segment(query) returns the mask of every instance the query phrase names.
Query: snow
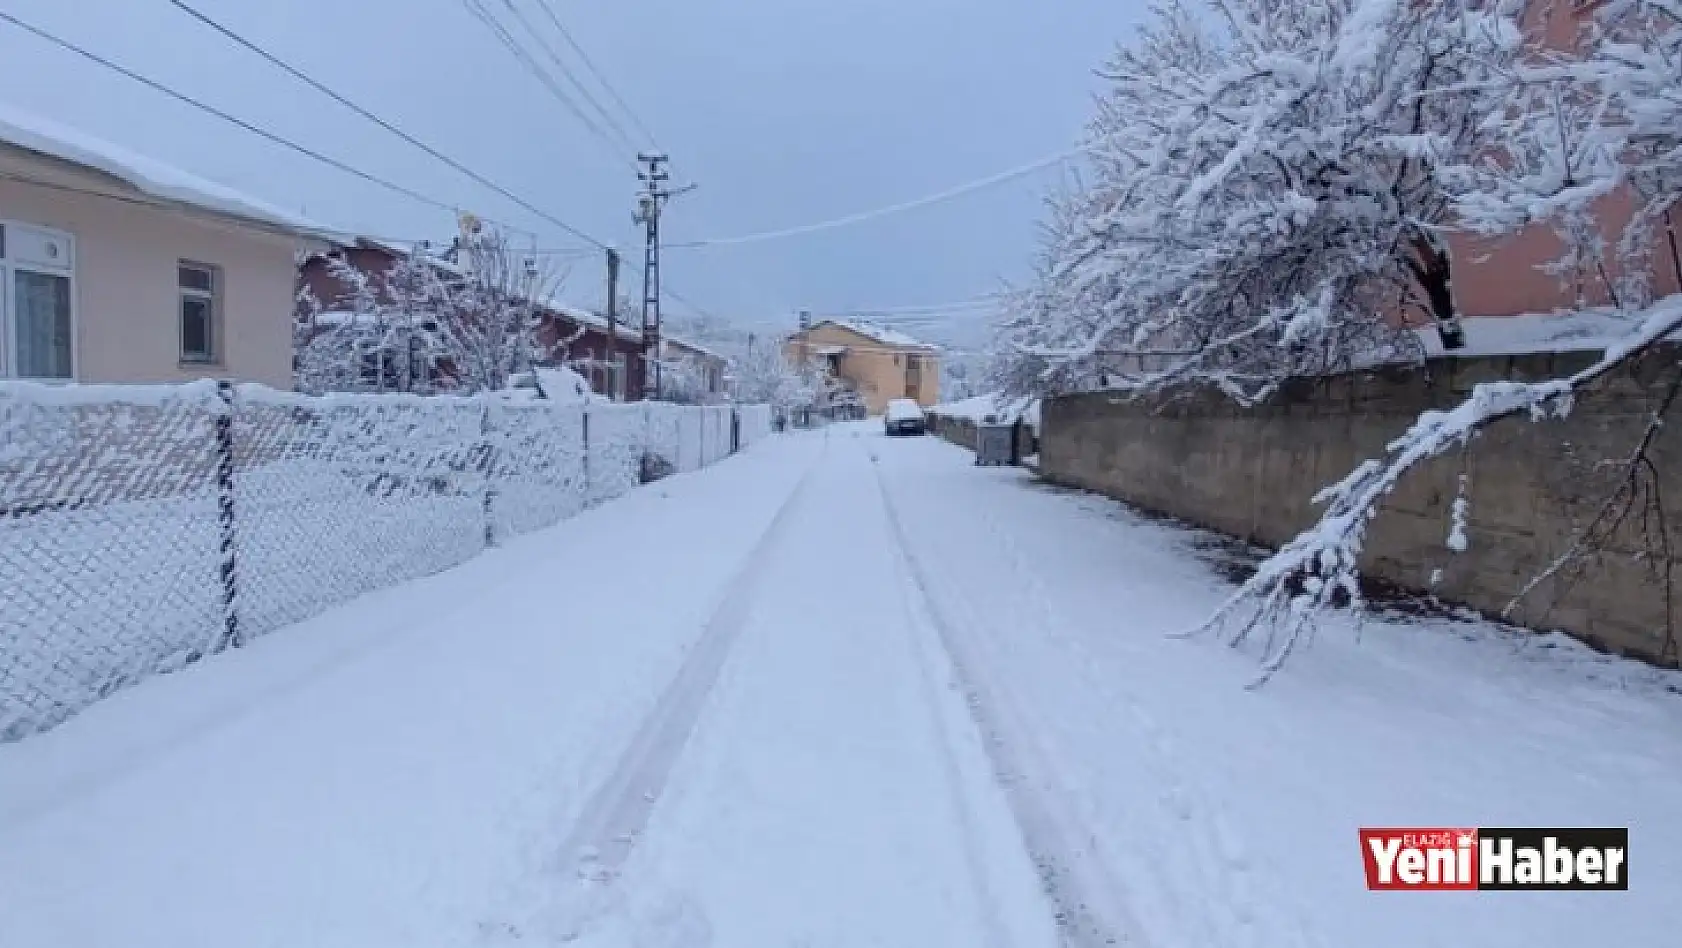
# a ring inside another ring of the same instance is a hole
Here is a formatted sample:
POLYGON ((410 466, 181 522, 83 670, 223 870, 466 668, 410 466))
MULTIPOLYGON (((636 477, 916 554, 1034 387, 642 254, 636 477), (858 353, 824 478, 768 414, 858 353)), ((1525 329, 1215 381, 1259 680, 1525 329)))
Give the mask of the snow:
MULTIPOLYGON (((1640 327, 1640 315, 1609 308, 1595 308, 1557 313, 1467 318, 1462 322, 1466 335, 1466 348, 1446 352, 1435 329, 1427 327, 1415 331, 1428 356, 1448 355, 1459 358, 1554 352, 1600 351, 1640 327)), ((1682 341, 1682 333, 1672 337, 1682 341)))
POLYGON ((918 403, 910 399, 893 399, 887 404, 885 413, 887 421, 899 421, 920 419, 924 417, 924 411, 918 403))
MULTIPOLYGON (((570 304, 557 297, 552 296, 533 300, 541 307, 577 324, 605 331, 608 327, 608 321, 605 316, 570 304)), ((621 313, 613 326, 615 335, 620 339, 636 341, 641 339, 640 329, 633 327, 629 315, 621 313)))
POLYGON ((207 379, 177 384, 61 383, 17 380, 0 380, 0 399, 27 403, 40 407, 69 408, 101 405, 119 401, 130 405, 158 407, 174 403, 205 403, 216 397, 217 381, 207 379))
POLYGON ((299 235, 332 240, 343 239, 343 235, 313 221, 225 186, 40 116, 0 102, 0 141, 112 175, 146 195, 217 214, 271 226, 299 235))
POLYGON ((817 325, 828 323, 834 325, 888 346, 922 349, 934 349, 935 347, 925 343, 903 332, 865 320, 864 319, 822 319, 817 325))
POLYGON ((1468 516, 1470 505, 1466 493, 1468 478, 1463 473, 1459 478, 1459 491, 1451 506, 1451 530, 1444 544, 1454 553, 1464 553, 1468 548, 1468 516))
POLYGON ((726 356, 703 346, 685 339, 674 336, 668 333, 663 333, 663 342, 677 349, 688 351, 678 353, 679 355, 688 354, 724 361, 728 361, 726 356))
POLYGON ((574 370, 564 366, 540 367, 528 373, 517 373, 511 380, 510 388, 499 394, 516 401, 539 401, 538 387, 541 387, 543 401, 559 405, 611 404, 611 400, 594 392, 588 380, 574 370))
POLYGON ((439 946, 575 943, 584 948, 829 945, 1154 946, 1305 948, 1669 943, 1682 871, 1682 824, 1672 799, 1682 773, 1682 675, 1594 654, 1560 637, 1515 635, 1479 622, 1385 616, 1333 621, 1268 688, 1249 690, 1254 658, 1210 639, 1167 637, 1214 609, 1228 592, 1198 538, 1097 498, 1040 487, 1020 469, 975 469, 967 452, 934 439, 890 439, 868 422, 788 435, 710 469, 661 482, 436 575, 371 594, 236 651, 120 693, 48 733, 0 749, 0 944, 156 948, 208 945, 439 946), (1629 892, 1400 897, 1363 891, 1358 826, 1629 826, 1641 876, 1629 892))
POLYGON ((991 416, 998 423, 1013 423, 1019 419, 1037 431, 1040 421, 1041 399, 1030 397, 1009 398, 999 393, 992 393, 975 396, 955 402, 938 405, 930 409, 931 414, 981 423, 991 416))
POLYGON ((315 323, 323 327, 342 328, 377 329, 391 327, 392 323, 385 315, 377 312, 364 312, 340 310, 326 310, 314 314, 312 318, 315 323))

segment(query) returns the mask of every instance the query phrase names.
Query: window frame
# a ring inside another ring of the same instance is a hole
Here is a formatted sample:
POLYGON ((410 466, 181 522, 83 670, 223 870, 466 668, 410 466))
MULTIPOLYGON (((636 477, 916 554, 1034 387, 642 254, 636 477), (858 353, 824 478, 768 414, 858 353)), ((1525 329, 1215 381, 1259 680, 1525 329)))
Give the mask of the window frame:
POLYGON ((185 368, 222 366, 224 360, 222 300, 224 282, 222 268, 216 265, 194 260, 180 259, 177 263, 176 323, 178 365, 185 368), (185 305, 188 299, 200 300, 208 303, 209 317, 206 329, 209 336, 209 352, 202 358, 186 352, 185 305), (193 270, 205 272, 211 278, 209 291, 182 285, 181 274, 183 270, 193 270))
POLYGON ((74 234, 57 228, 11 218, 0 218, 0 380, 17 380, 53 384, 75 383, 80 376, 79 315, 79 297, 76 268, 77 242, 74 234), (18 372, 19 355, 21 347, 15 311, 16 275, 18 271, 66 279, 69 284, 69 307, 70 371, 67 377, 22 376, 18 372), (44 264, 14 262, 12 254, 14 245, 14 229, 41 232, 63 242, 69 251, 70 266, 56 269, 44 264))

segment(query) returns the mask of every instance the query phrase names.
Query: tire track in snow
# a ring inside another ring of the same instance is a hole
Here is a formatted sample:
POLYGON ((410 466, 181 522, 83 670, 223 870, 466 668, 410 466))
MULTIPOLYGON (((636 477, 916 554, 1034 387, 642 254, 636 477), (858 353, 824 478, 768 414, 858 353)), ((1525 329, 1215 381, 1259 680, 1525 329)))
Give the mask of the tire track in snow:
POLYGON ((898 553, 964 691, 972 720, 980 731, 993 769, 1046 893, 1055 908, 1060 940, 1069 948, 1146 944, 1141 927, 1132 917, 1106 865, 1072 845, 1074 839, 1093 836, 1060 798, 1067 795, 1056 782, 1056 773, 1003 692, 988 681, 930 591, 927 574, 912 549, 896 505, 878 463, 875 472, 898 553))
POLYGON ((636 731, 609 776, 587 800, 558 854, 562 871, 575 868, 582 887, 564 889, 535 926, 565 942, 579 936, 578 926, 588 923, 589 903, 615 883, 646 828, 676 763, 697 726, 705 704, 736 641, 758 593, 765 565, 779 545, 825 456, 822 451, 773 516, 767 528, 726 585, 725 592, 673 678, 636 731))
MULTIPOLYGON (((991 872, 979 841, 978 817, 974 804, 965 789, 970 784, 965 778, 954 726, 946 711, 942 683, 950 678, 940 667, 939 648, 926 601, 909 577, 908 569, 905 578, 899 583, 910 648, 917 666, 917 678, 931 724, 937 736, 942 767, 976 902, 982 914, 986 940, 984 948, 1004 948, 1008 944, 1005 926, 991 882, 991 872)), ((907 565, 902 551, 895 549, 895 557, 903 569, 907 565)), ((983 736, 981 742, 984 750, 987 739, 983 736)), ((890 521, 889 531, 896 529, 890 521)))
POLYGON ((1182 870, 1194 866, 1195 878, 1167 886, 1179 891, 1177 911, 1211 925, 1196 937, 1232 948, 1270 944, 1316 944, 1304 919, 1288 917, 1276 901, 1258 897, 1255 864, 1244 837, 1218 798, 1177 766, 1183 751, 1159 718, 1132 690, 1096 673, 1104 664, 1090 654, 1064 617, 1060 599, 1047 588, 1034 564, 1024 553, 1009 527, 983 506, 975 519, 1010 560, 1011 574, 1023 584, 1027 601, 1038 605, 1038 622, 1050 639, 1085 660, 1076 661, 1077 674, 1112 702, 1107 710, 1120 711, 1127 730, 1142 737, 1144 744, 1129 761, 1129 769, 1143 785, 1157 787, 1156 799, 1166 824, 1178 828, 1173 834, 1182 870), (1271 931, 1263 932, 1264 922, 1272 922, 1271 931))

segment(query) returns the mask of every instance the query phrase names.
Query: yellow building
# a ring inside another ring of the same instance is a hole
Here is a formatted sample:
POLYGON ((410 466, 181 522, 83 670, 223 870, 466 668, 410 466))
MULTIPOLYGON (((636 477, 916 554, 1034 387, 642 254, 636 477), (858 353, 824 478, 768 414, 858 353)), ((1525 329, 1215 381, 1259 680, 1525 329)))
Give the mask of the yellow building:
POLYGON ((790 361, 798 365, 813 362, 821 364, 829 376, 857 393, 871 415, 881 414, 890 400, 907 397, 926 407, 937 404, 939 393, 939 350, 892 329, 850 319, 820 319, 790 336, 784 350, 790 361))

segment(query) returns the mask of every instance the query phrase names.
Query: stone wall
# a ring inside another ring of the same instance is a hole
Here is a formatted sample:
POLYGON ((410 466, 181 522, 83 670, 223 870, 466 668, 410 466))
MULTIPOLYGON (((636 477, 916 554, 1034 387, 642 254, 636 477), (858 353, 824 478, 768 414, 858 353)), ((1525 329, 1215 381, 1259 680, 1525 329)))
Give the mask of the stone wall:
MULTIPOLYGON (((1048 480, 1097 492, 1274 548, 1316 521, 1313 493, 1375 457, 1425 409, 1453 407, 1480 381, 1553 379, 1593 363, 1591 353, 1560 354, 1435 360, 1426 366, 1299 381, 1262 406, 1247 409, 1213 392, 1199 389, 1148 404, 1098 392, 1046 400, 1042 425, 1041 472, 1048 480)), ((1433 460, 1404 479, 1369 530, 1364 570, 1370 576, 1496 615, 1525 584, 1569 548, 1578 530, 1601 510, 1676 370, 1679 350, 1654 351, 1581 395, 1569 417, 1534 423, 1527 416, 1498 422, 1463 450, 1433 460), (1466 476, 1469 548, 1459 554, 1446 547, 1460 476, 1466 476)), ((1523 625, 1566 631, 1600 648, 1676 665, 1675 628, 1682 619, 1682 602, 1669 603, 1666 578, 1677 576, 1676 556, 1648 556, 1639 505, 1603 554, 1589 559, 1577 574, 1541 584, 1510 617, 1523 625)), ((1661 432, 1652 450, 1659 496, 1671 505, 1667 524, 1655 524, 1654 536, 1682 523, 1682 432, 1661 432)))
POLYGON ((975 451, 978 438, 975 425, 970 419, 930 413, 928 417, 929 430, 934 434, 954 443, 975 451))

